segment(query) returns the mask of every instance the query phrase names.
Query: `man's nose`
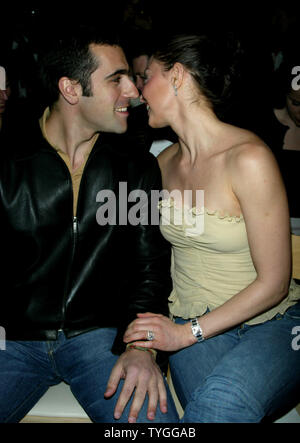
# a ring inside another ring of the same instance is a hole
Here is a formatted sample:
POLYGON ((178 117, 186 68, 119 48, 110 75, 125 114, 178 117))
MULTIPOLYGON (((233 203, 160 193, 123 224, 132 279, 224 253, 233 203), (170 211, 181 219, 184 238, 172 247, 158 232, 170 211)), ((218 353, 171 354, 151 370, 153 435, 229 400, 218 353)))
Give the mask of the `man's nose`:
POLYGON ((128 97, 129 98, 138 98, 139 96, 139 92, 134 83, 129 77, 128 79, 125 92, 124 91, 124 95, 128 97))

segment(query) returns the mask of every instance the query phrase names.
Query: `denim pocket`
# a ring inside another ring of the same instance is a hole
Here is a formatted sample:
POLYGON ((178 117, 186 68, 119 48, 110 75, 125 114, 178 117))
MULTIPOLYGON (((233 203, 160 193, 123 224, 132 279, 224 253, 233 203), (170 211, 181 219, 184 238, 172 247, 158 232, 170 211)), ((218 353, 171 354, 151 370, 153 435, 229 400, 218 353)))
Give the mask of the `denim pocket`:
POLYGON ((290 318, 295 319, 299 319, 300 321, 300 302, 299 300, 296 304, 287 309, 287 310, 284 315, 290 318))

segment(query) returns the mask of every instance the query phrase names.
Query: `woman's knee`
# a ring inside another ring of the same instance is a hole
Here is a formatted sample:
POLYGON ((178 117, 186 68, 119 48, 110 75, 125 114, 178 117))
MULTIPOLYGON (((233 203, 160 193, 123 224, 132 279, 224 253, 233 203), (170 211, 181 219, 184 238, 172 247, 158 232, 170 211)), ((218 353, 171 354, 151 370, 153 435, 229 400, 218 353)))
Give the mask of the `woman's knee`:
POLYGON ((220 422, 226 423, 249 422, 260 422, 265 415, 262 406, 254 394, 249 391, 243 384, 235 380, 220 376, 209 376, 206 380, 203 386, 195 391, 190 402, 186 408, 183 421, 188 422, 205 422, 209 423, 220 422))

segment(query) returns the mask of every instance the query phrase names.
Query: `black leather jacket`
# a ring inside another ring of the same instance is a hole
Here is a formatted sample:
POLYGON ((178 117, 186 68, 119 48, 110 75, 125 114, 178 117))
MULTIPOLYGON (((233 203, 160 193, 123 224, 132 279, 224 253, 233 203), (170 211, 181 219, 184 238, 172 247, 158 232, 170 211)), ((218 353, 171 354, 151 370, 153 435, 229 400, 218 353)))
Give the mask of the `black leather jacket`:
POLYGON ((96 213, 102 203, 96 201, 97 193, 105 188, 111 190, 118 196, 119 182, 127 182, 128 190, 143 189, 150 195, 151 190, 161 188, 160 171, 156 160, 151 154, 144 152, 140 155, 130 144, 130 137, 101 133, 90 155, 84 170, 80 186, 76 218, 73 217, 73 194, 70 174, 64 162, 42 136, 39 126, 37 121, 32 127, 20 128, 13 134, 2 134, 0 140, 2 158, 0 168, 1 249, 4 260, 1 269, 1 288, 0 325, 5 328, 7 340, 56 340, 58 330, 63 329, 68 338, 99 327, 118 327, 119 332, 112 351, 118 354, 124 350, 122 336, 125 328, 138 312, 152 311, 168 314, 167 299, 171 289, 170 268, 170 248, 159 232, 159 227, 150 225, 118 225, 118 198, 116 207, 117 225, 100 226, 97 222, 96 213))

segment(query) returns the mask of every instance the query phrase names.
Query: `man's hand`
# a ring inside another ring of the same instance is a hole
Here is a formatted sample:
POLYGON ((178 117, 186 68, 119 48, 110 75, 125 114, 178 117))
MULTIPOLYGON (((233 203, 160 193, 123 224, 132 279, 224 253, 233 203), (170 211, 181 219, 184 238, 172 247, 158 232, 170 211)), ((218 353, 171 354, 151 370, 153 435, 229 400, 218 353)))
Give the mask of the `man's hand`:
POLYGON ((120 379, 125 379, 123 387, 114 411, 114 415, 115 419, 119 419, 123 413, 124 409, 134 392, 134 397, 130 409, 128 421, 132 424, 136 422, 139 412, 145 400, 146 395, 148 392, 148 405, 147 418, 152 421, 155 417, 157 402, 159 401, 161 412, 167 413, 167 396, 162 374, 159 368, 150 352, 133 349, 127 349, 120 357, 112 370, 104 397, 110 397, 116 392, 120 379))

